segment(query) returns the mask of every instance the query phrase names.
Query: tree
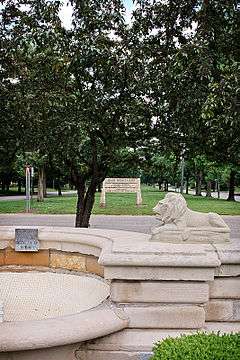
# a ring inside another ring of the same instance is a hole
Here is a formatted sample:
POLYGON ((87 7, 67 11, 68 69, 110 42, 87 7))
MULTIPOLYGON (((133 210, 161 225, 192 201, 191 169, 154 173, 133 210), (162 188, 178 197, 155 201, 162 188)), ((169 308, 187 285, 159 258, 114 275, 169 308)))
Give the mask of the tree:
POLYGON ((100 2, 89 1, 81 2, 72 1, 73 10, 73 30, 69 35, 69 47, 65 48, 65 55, 68 59, 68 92, 66 92, 68 118, 62 120, 64 142, 67 146, 63 159, 70 169, 71 173, 71 179, 77 190, 78 196, 76 220, 76 226, 87 227, 94 201, 95 192, 106 176, 111 167, 117 162, 119 151, 123 148, 137 143, 146 133, 150 117, 143 118, 147 113, 140 101, 133 91, 133 84, 136 80, 134 74, 134 70, 129 53, 127 28, 124 22, 124 9, 120 0, 110 1, 105 0, 100 2))
POLYGON ((57 14, 59 10, 60 2, 32 1, 27 3, 20 0, 8 0, 3 2, 1 10, 1 30, 2 40, 1 53, 2 57, 1 74, 3 79, 4 103, 6 110, 4 132, 6 129, 8 145, 12 150, 7 153, 13 153, 13 157, 20 154, 24 157, 26 153, 37 154, 38 159, 33 159, 34 164, 39 167, 39 185, 38 200, 42 202, 44 193, 44 160, 48 153, 52 151, 54 140, 51 136, 50 128, 51 112, 51 98, 57 99, 57 92, 59 88, 60 78, 54 68, 59 61, 59 47, 55 46, 61 24, 57 14))
POLYGON ((163 185, 164 191, 168 191, 168 187, 169 183, 174 184, 176 179, 177 166, 176 159, 174 155, 175 154, 166 154, 162 155, 154 153, 148 161, 146 165, 146 171, 149 177, 150 176, 153 180, 153 181, 158 183, 159 189, 160 190, 162 189, 162 185, 163 185))
POLYGON ((73 28, 69 30, 63 29, 58 17, 59 1, 32 1, 28 4, 29 8, 22 10, 20 1, 13 2, 8 0, 5 11, 11 13, 8 34, 12 37, 14 46, 17 50, 14 67, 19 84, 19 100, 17 108, 26 136, 21 144, 24 149, 38 152, 40 157, 53 154, 59 163, 67 166, 71 180, 77 189, 78 197, 76 215, 76 226, 87 227, 94 201, 95 191, 117 159, 120 150, 127 146, 135 148, 142 137, 146 137, 151 122, 151 118, 143 100, 133 90, 138 81, 135 76, 132 56, 129 47, 128 33, 124 20, 124 8, 120 0, 106 0, 99 2, 88 0, 83 2, 71 1, 73 8, 73 28), (21 41, 18 35, 22 35, 21 41))

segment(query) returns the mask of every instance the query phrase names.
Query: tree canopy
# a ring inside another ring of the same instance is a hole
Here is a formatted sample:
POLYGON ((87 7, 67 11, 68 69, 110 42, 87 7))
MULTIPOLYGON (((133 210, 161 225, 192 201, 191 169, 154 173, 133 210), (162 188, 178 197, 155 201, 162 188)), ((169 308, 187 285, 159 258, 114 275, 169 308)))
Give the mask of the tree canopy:
MULTIPOLYGON (((146 160, 154 173, 161 168, 172 177, 182 156, 189 160, 207 158, 208 164, 219 162, 231 165, 233 180, 240 163, 239 90, 239 31, 240 3, 236 0, 202 0, 168 1, 136 0, 131 24, 126 23, 124 6, 122 0, 102 0, 70 1, 73 11, 71 29, 65 29, 58 15, 63 2, 55 0, 2 0, 0 32, 1 38, 0 57, 1 97, 2 101, 0 171, 8 180, 11 176, 9 163, 13 163, 19 153, 32 152, 45 161, 38 165, 41 171, 50 164, 59 175, 64 168, 78 192, 76 226, 88 226, 96 190, 107 175, 115 172, 113 168, 125 161, 134 162, 133 168, 138 171, 140 165, 146 160)), ((201 168, 196 175, 201 183, 201 168)))

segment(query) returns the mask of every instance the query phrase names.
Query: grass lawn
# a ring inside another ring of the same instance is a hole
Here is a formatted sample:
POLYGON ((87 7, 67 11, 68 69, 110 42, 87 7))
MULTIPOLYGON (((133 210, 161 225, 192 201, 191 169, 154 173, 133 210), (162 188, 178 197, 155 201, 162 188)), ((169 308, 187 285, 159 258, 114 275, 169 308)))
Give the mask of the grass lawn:
MULTIPOLYGON (((100 194, 96 193, 96 199, 93 214, 118 215, 153 215, 152 209, 158 201, 164 197, 165 193, 161 192, 151 187, 143 186, 142 191, 143 205, 139 207, 135 206, 136 194, 130 194, 110 193, 106 194, 106 199, 107 205, 104 209, 99 207, 99 202, 100 194)), ((198 197, 191 195, 185 195, 189 208, 196 211, 205 212, 216 212, 223 215, 240 215, 240 202, 229 202, 225 200, 211 199, 204 197, 198 197)), ((47 198, 44 202, 39 203, 35 200, 32 201, 32 212, 40 214, 74 214, 76 205, 76 196, 51 197, 47 198)), ((0 213, 17 213, 25 211, 25 203, 23 200, 15 201, 8 200, 10 201, 0 201, 0 213)))

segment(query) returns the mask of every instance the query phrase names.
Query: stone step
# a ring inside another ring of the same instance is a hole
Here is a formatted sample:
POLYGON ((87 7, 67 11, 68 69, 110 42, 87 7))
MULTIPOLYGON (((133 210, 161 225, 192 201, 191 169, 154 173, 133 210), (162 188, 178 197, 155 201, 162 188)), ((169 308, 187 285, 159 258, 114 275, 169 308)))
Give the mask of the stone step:
POLYGON ((203 306, 179 305, 164 305, 160 304, 153 306, 141 306, 137 305, 131 306, 123 306, 124 311, 128 317, 130 321, 129 326, 131 328, 151 328, 174 329, 198 329, 203 327, 205 322, 205 312, 203 306))
POLYGON ((113 281, 111 285, 111 299, 116 302, 133 303, 131 302, 156 303, 206 303, 208 300, 208 284, 203 282, 187 282, 183 281, 179 282, 173 281, 130 281, 126 282, 122 281, 113 281))

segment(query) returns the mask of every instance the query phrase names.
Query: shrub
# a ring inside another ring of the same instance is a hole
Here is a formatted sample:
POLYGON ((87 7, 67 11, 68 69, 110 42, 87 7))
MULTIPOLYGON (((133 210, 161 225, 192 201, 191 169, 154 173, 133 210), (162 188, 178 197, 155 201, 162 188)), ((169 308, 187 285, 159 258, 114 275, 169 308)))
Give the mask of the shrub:
POLYGON ((153 349, 153 355, 150 360, 240 360, 240 334, 227 334, 221 335, 212 333, 210 334, 200 333, 192 335, 184 335, 178 338, 168 338, 163 341, 156 343, 153 349))

